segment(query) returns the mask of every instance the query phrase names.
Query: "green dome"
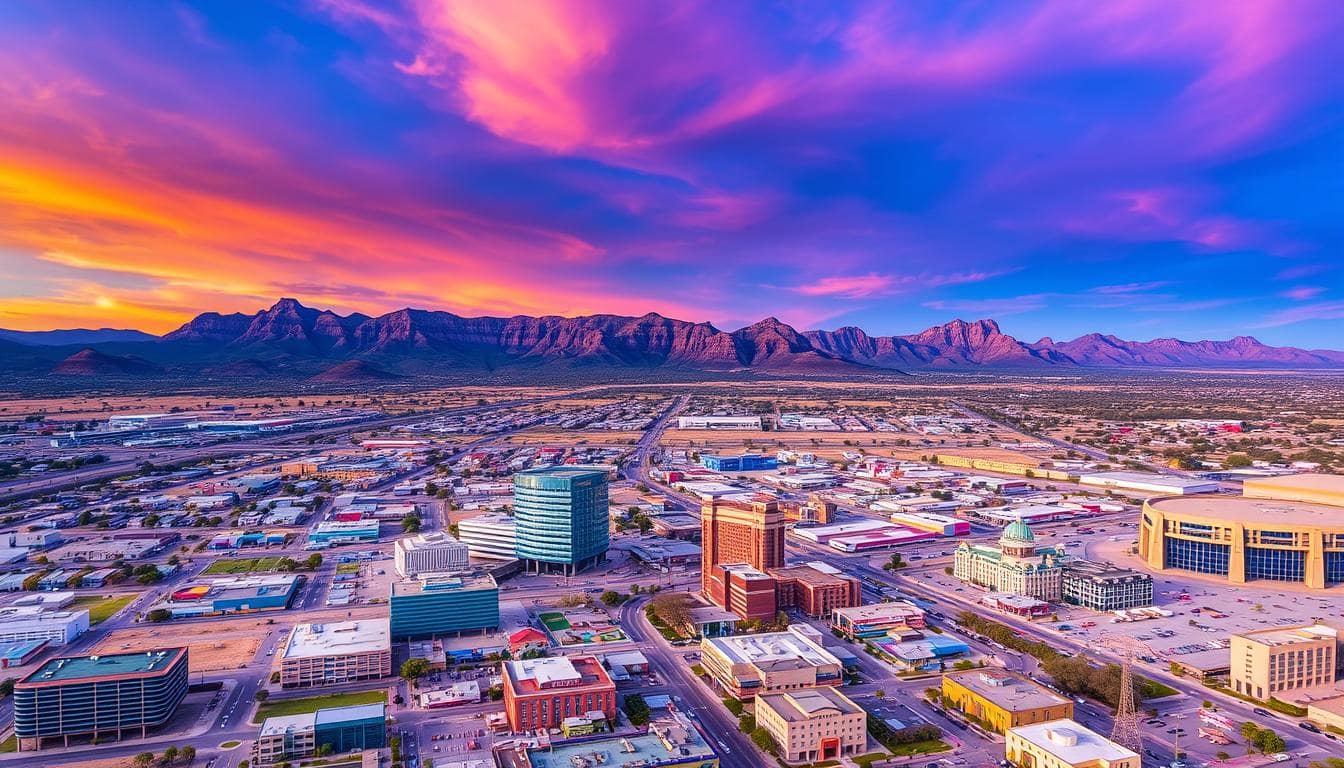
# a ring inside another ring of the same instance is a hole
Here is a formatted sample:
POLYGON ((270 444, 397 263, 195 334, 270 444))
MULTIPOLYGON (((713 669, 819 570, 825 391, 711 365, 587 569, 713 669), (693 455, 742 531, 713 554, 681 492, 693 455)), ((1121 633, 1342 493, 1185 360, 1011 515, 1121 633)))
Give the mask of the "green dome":
POLYGON ((1035 537, 1029 525, 1023 520, 1019 518, 1005 527, 1000 540, 1010 540, 1024 542, 1034 542, 1035 537))

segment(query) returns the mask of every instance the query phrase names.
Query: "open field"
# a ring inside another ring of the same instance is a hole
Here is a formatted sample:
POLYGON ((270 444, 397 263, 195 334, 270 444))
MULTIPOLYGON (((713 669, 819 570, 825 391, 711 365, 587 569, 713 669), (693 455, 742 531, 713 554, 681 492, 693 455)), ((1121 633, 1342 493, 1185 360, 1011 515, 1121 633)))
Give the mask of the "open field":
POLYGON ((285 716, 314 712, 319 709, 385 702, 387 701, 387 692, 383 688, 377 690, 325 695, 304 698, 270 701, 260 706, 252 722, 258 724, 268 717, 285 716))
POLYGON ((247 618, 228 621, 211 621, 208 630, 198 624, 188 623, 169 623, 117 630, 104 639, 93 649, 92 653, 117 653, 185 646, 189 648, 189 670, 194 673, 236 669, 252 660, 267 633, 264 620, 247 618))
POLYGON ((107 597, 95 595, 78 596, 70 607, 74 609, 89 609, 91 626, 99 624, 112 616, 135 599, 136 595, 124 595, 113 597, 107 597))
POLYGON ((220 575, 270 572, 274 570, 282 558, 278 557, 263 557, 259 558, 222 558, 215 561, 202 571, 202 575, 220 575))

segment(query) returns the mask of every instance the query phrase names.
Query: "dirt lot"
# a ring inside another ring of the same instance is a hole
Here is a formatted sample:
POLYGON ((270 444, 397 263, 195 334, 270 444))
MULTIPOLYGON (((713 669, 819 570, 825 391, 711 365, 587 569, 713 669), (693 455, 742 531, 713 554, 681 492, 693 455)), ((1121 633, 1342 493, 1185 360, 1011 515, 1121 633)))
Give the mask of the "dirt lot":
POLYGON ((195 622, 167 623, 150 627, 129 628, 113 632, 94 649, 94 653, 114 653, 145 650, 186 645, 189 649, 189 668, 191 672, 205 672, 235 669, 250 662, 257 652, 262 640, 273 627, 267 627, 264 619, 251 618, 210 622, 207 627, 195 622))

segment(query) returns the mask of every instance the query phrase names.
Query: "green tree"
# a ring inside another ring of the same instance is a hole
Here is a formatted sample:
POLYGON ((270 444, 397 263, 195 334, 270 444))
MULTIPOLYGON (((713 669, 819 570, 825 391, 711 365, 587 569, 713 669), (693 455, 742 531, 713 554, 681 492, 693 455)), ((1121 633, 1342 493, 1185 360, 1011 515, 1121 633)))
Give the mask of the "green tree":
POLYGON ((647 703, 641 695, 636 693, 625 695, 623 703, 623 708, 629 721, 633 725, 638 726, 643 725, 648 723, 651 715, 650 709, 647 703))
POLYGON ((416 658, 411 658, 404 662, 400 668, 400 676, 409 681, 414 681, 428 674, 430 670, 429 663, 426 659, 416 658))
POLYGON ((4 697, 12 695, 16 682, 16 678, 7 678, 0 682, 0 697, 4 697))
MULTIPOLYGON (((185 763, 190 764, 196 758, 196 748, 191 745, 186 745, 179 749, 179 756, 185 763)), ((246 760, 239 762, 239 768, 247 768, 246 764, 246 760)))
POLYGON ((137 768, 148 768, 153 762, 155 757, 153 752, 144 752, 134 755, 133 762, 137 768))
POLYGON ((170 765, 178 758, 179 752, 178 747, 169 745, 164 751, 162 755, 162 762, 166 765, 170 765))
POLYGON ((745 734, 750 734, 756 729, 757 725, 755 717, 750 714, 744 714, 739 719, 738 723, 739 731, 745 734))
POLYGON ((414 533, 419 531, 421 527, 421 522, 419 517, 414 515, 407 515, 401 519, 401 527, 404 533, 414 533))
POLYGON ((307 557, 304 564, 307 570, 314 571, 320 568, 323 562, 322 554, 314 552, 307 557))
POLYGON ((621 594, 612 590, 606 590, 600 595, 600 599, 605 605, 614 607, 620 604, 623 598, 621 594))
POLYGON ((775 742, 770 733, 763 727, 757 727, 751 734, 751 740, 758 748, 767 753, 774 754, 777 750, 775 742))
POLYGON ((152 609, 146 614, 146 618, 151 622, 155 622, 156 623, 168 621, 172 618, 171 612, 165 609, 152 609))

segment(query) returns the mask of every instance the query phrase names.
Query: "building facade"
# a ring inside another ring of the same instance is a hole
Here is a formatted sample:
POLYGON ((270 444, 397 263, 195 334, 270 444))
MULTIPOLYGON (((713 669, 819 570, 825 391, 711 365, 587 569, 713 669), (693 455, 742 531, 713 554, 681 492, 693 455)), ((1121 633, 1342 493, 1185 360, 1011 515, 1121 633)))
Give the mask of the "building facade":
POLYGON ((332 685, 388 677, 392 675, 391 640, 388 619, 367 619, 323 624, 299 624, 292 630, 281 654, 281 688, 293 688, 332 685))
POLYGON ((941 687, 944 702, 978 721, 988 729, 1003 734, 1013 727, 1072 718, 1074 713, 1073 702, 1026 678, 999 668, 984 668, 944 674, 941 687))
POLYGON ((505 514, 490 514, 461 520, 456 523, 459 541, 468 547, 469 556, 501 560, 514 560, 517 556, 517 534, 515 519, 505 514))
POLYGON ((757 724, 771 734, 785 762, 816 762, 863 754, 867 744, 866 712, 832 686, 807 690, 765 694, 755 697, 755 715, 757 724))
POLYGON ((954 552, 954 576, 962 581, 985 587, 991 591, 1024 596, 1047 602, 1059 602, 1062 597, 1062 564, 1066 557, 1061 548, 1038 546, 1030 526, 1021 519, 1006 526, 996 548, 962 542, 954 552))
POLYGON ((387 730, 385 704, 371 704, 321 709, 313 713, 267 718, 262 725, 252 749, 252 763, 259 765, 269 765, 314 757, 325 747, 338 754, 356 750, 381 749, 387 745, 387 730))
POLYGON ((395 542, 394 563, 396 571, 404 578, 412 578, 421 573, 451 572, 462 571, 469 567, 469 549, 467 545, 441 532, 434 532, 405 537, 395 542))
POLYGON ((1006 735, 1005 748, 1006 759, 1023 768, 1141 768, 1141 760, 1138 754, 1113 742, 1070 719, 1065 719, 1042 724, 1029 725, 1010 729, 1006 735))
POLYGON ((809 625, 796 625, 784 632, 705 638, 701 642, 701 665, 723 691, 740 700, 753 698, 759 694, 841 685, 844 665, 824 647, 809 625))
POLYGON ((705 454, 700 455, 700 462, 703 467, 718 472, 737 472, 774 470, 778 468, 778 462, 776 458, 753 453, 745 453, 735 456, 728 456, 705 454))
POLYGON ((1065 562, 1062 574, 1061 587, 1062 597, 1065 602, 1103 612, 1150 606, 1153 601, 1153 577, 1149 574, 1111 565, 1071 559, 1065 562))
POLYGON ((824 570, 809 564, 773 569, 768 574, 775 579, 777 609, 794 608, 813 618, 829 618, 835 609, 861 605, 861 585, 857 579, 829 569, 824 570))
POLYGON ((395 582, 391 585, 389 598, 390 632, 393 641, 397 641, 482 632, 497 628, 499 624, 499 590, 495 579, 487 574, 462 574, 458 575, 425 575, 416 580, 395 582))
POLYGON ((562 656, 503 662, 504 708, 511 730, 529 732, 541 729, 559 728, 565 719, 574 717, 583 718, 600 716, 609 722, 615 721, 616 713, 615 684, 597 658, 592 656, 562 656))
POLYGON ((703 505, 701 518, 702 574, 702 591, 713 604, 730 610, 726 574, 715 566, 741 564, 762 571, 785 566, 784 549, 785 523, 783 514, 773 500, 738 501, 713 499, 703 505))
POLYGON ((610 543, 609 522, 608 475, 605 469, 577 467, 557 467, 525 471, 514 475, 514 515, 517 533, 516 555, 529 569, 538 572, 556 572, 572 575, 603 562, 610 543))
POLYGON ((1330 685, 1339 675, 1341 634, 1338 628, 1319 624, 1305 626, 1263 629, 1230 636, 1230 675, 1233 691, 1263 700, 1273 697, 1283 698, 1283 694, 1299 689, 1330 685))
POLYGON ((88 630, 90 625, 88 610, 48 610, 41 605, 33 606, 11 606, 0 609, 0 643, 15 643, 43 640, 55 645, 66 645, 88 630))
POLYGON ((850 640, 884 637, 894 630, 922 629, 926 625, 924 611, 912 603, 905 601, 892 601, 834 609, 831 615, 831 627, 850 640))
POLYGON ((128 732, 145 738, 150 727, 162 725, 172 717, 188 689, 188 652, 185 647, 135 653, 51 659, 14 686, 14 726, 19 750, 40 750, 47 739, 60 738, 66 747, 71 736, 86 736, 93 739, 122 738, 128 732))
POLYGON ((1283 488, 1286 480, 1251 487, 1252 494, 1282 493, 1289 498, 1265 498, 1261 495, 1150 498, 1142 505, 1138 554, 1155 570, 1175 569, 1226 577, 1231 584, 1255 581, 1288 581, 1319 589, 1344 583, 1344 500, 1328 492, 1340 479, 1316 480, 1313 486, 1302 480, 1297 490, 1283 488))

